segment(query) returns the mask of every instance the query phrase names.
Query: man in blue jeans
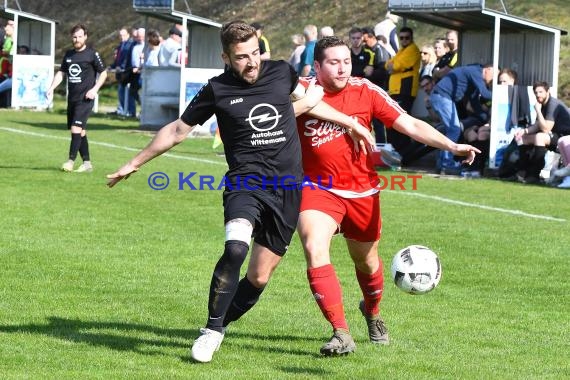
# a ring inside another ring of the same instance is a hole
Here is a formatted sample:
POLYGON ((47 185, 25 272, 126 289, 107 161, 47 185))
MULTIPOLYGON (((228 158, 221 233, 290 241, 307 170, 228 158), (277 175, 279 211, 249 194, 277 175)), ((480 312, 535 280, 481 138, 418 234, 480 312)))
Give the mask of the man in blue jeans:
MULTIPOLYGON (((438 114, 444 127, 444 134, 451 140, 455 142, 459 140, 462 130, 457 110, 455 103, 460 101, 466 97, 471 100, 475 113, 484 112, 480 106, 482 99, 487 100, 491 100, 492 95, 488 87, 492 83, 494 71, 492 64, 487 64, 483 66, 476 64, 455 68, 440 80, 431 92, 430 99, 433 110, 438 114)), ((441 151, 439 156, 437 169, 443 174, 460 174, 460 164, 455 161, 452 153, 445 151, 441 151)))

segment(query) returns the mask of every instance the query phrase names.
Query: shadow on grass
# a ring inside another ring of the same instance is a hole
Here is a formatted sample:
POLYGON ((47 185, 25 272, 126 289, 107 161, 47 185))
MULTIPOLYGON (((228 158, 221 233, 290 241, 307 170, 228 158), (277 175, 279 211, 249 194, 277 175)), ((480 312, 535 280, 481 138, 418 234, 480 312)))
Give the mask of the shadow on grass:
POLYGON ((151 349, 149 347, 161 347, 188 348, 198 332, 197 330, 167 329, 141 324, 117 322, 84 321, 76 319, 68 319, 57 317, 47 317, 47 324, 28 324, 8 326, 0 325, 0 332, 7 333, 18 333, 39 334, 76 343, 85 343, 90 345, 106 347, 120 351, 130 351, 146 355, 165 355, 165 352, 151 349), (153 338, 140 338, 141 333, 152 334, 158 336, 153 338), (139 337, 131 336, 136 333, 139 337))
MULTIPOLYGON (((136 130, 139 128, 139 124, 137 120, 132 121, 130 120, 121 120, 121 123, 116 123, 120 119, 116 118, 94 117, 93 116, 88 119, 86 131, 92 131, 115 130, 136 130), (105 119, 114 120, 114 123, 105 123, 105 119)), ((61 123, 43 122, 34 122, 29 125, 35 128, 41 129, 54 130, 68 130, 67 125, 65 119, 61 123)))
POLYGON ((12 170, 25 170, 40 171, 44 171, 61 172, 62 171, 60 167, 56 166, 35 166, 15 165, 0 165, 0 171, 1 169, 12 170))
MULTIPOLYGON (((119 351, 129 351, 145 355, 169 355, 163 348, 181 348, 189 350, 194 340, 199 334, 198 329, 171 329, 136 323, 93 321, 85 321, 77 319, 69 319, 53 316, 47 318, 47 323, 36 323, 17 325, 0 325, 0 333, 27 334, 43 335, 75 343, 79 343, 108 348, 119 351), (147 337, 150 333, 154 337, 147 337)), ((278 353, 289 355, 320 357, 316 351, 288 348, 283 348, 281 341, 298 341, 317 340, 317 338, 309 338, 305 336, 291 335, 264 335, 252 333, 241 333, 233 331, 227 333, 228 340, 223 344, 241 351, 245 349, 252 351, 278 353), (250 340, 256 340, 254 344, 240 342, 239 340, 250 340)), ((285 372, 298 372, 305 373, 305 370, 282 367, 285 372)), ((176 357, 185 362, 194 363, 188 355, 176 357)))

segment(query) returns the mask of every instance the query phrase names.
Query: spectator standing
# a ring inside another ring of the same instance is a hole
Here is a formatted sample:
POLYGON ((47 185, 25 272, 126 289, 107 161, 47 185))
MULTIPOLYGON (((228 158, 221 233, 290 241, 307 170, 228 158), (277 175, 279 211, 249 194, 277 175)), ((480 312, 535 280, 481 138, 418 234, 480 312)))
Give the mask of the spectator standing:
POLYGON ((174 25, 169 31, 169 36, 160 46, 158 56, 158 61, 160 66, 167 67, 167 66, 174 67, 181 67, 181 60, 180 60, 182 45, 182 38, 183 34, 181 30, 174 25))
MULTIPOLYGON (((410 113, 418 90, 419 82, 420 52, 413 38, 413 30, 408 27, 402 27, 399 32, 400 48, 394 57, 387 61, 385 66, 389 74, 389 94, 406 112, 410 113)), ((393 129, 386 130, 388 140, 401 155, 404 150, 411 141, 409 137, 393 129)))
POLYGON ((2 45, 2 50, 0 54, 5 57, 8 57, 11 61, 13 56, 14 50, 14 44, 13 39, 14 29, 15 25, 14 20, 8 20, 4 28, 4 34, 5 32, 4 39, 2 45))
POLYGON ((319 39, 324 37, 333 36, 334 36, 334 29, 330 26, 325 26, 321 28, 319 32, 319 39))
MULTIPOLYGON (((444 134, 451 140, 455 142, 459 140, 461 133, 461 125, 459 119, 457 108, 455 103, 461 101, 465 98, 472 99, 477 99, 477 101, 472 102, 472 106, 476 108, 475 112, 478 114, 482 113, 480 97, 486 100, 491 100, 492 97, 491 92, 488 88, 493 79, 493 67, 490 63, 484 66, 478 65, 470 65, 456 68, 447 75, 441 79, 433 89, 430 98, 431 105, 439 117, 444 127, 444 134)), ((453 155, 445 151, 441 151, 436 169, 441 170, 442 174, 450 174, 455 175, 460 174, 460 165, 454 161, 453 155)))
POLYGON ((147 43, 144 66, 157 67, 159 66, 159 53, 161 46, 161 37, 159 32, 154 29, 150 29, 147 34, 147 43))
POLYGON ((373 70, 372 74, 366 78, 386 91, 388 88, 388 74, 385 65, 386 63, 391 57, 388 51, 385 47, 385 44, 381 43, 376 37, 372 28, 362 28, 363 36, 363 42, 368 49, 374 53, 373 66, 373 70))
POLYGON ((62 171, 69 172, 74 171, 74 162, 79 151, 83 162, 75 172, 89 172, 93 170, 90 158, 88 142, 86 132, 88 118, 93 108, 95 98, 100 88, 105 82, 107 75, 106 68, 99 53, 92 48, 86 46, 88 35, 87 28, 80 23, 71 28, 72 43, 74 48, 65 53, 59 70, 55 75, 51 85, 47 91, 46 95, 48 99, 52 99, 54 90, 63 80, 64 76, 68 78, 67 125, 71 132, 71 138, 69 152, 69 160, 62 165, 62 171))
POLYGON ((138 28, 136 34, 135 40, 128 54, 126 70, 128 76, 129 96, 128 108, 126 116, 131 117, 137 117, 136 108, 136 104, 140 102, 139 91, 142 85, 141 71, 144 63, 144 49, 146 34, 145 28, 138 28))
POLYGON ((363 33, 361 28, 354 27, 349 30, 349 35, 351 52, 352 70, 351 75, 364 78, 365 77, 369 77, 373 74, 374 57, 374 53, 363 44, 363 33))
POLYGON ((433 77, 436 82, 440 80, 444 76, 449 73, 452 69, 459 66, 458 41, 458 33, 453 30, 449 30, 446 34, 445 42, 448 50, 445 54, 437 63, 433 71, 433 77))
MULTIPOLYGON (((377 39, 372 28, 362 28, 363 36, 363 40, 366 47, 373 52, 374 56, 373 61, 373 73, 366 78, 387 92, 388 87, 388 73, 385 67, 386 62, 391 58, 390 54, 383 43, 377 39)), ((386 135, 385 128, 381 121, 375 118, 372 120, 376 144, 381 144, 386 142, 386 135)))
POLYGON ((518 139, 522 144, 519 148, 520 153, 519 164, 519 171, 517 175, 519 181, 525 183, 535 183, 539 182, 539 174, 545 163, 544 158, 547 150, 556 151, 559 138, 570 135, 570 111, 566 105, 561 101, 551 96, 548 83, 544 81, 534 82, 533 89, 536 98, 535 109, 537 115, 535 123, 527 128, 515 132, 515 139, 518 139))
POLYGON ((392 57, 398 52, 399 48, 397 29, 397 24, 399 20, 398 16, 392 14, 388 11, 385 16, 385 19, 377 24, 374 28, 375 35, 378 39, 386 44, 386 48, 389 52, 392 57))
POLYGON ((126 28, 120 28, 119 33, 120 42, 114 52, 114 61, 110 68, 114 70, 118 88, 117 90, 118 102, 116 114, 124 116, 127 112, 127 106, 125 102, 128 98, 127 87, 128 82, 127 73, 125 73, 131 47, 134 42, 126 28))
POLYGON ((255 28, 259 42, 260 56, 262 61, 263 60, 268 60, 272 57, 271 56, 270 48, 268 39, 263 35, 264 27, 265 26, 258 22, 255 22, 250 25, 255 28))
POLYGON ((299 68, 298 72, 299 76, 314 76, 314 70, 313 66, 314 56, 314 49, 317 41, 318 33, 317 26, 310 24, 305 26, 303 33, 305 40, 305 48, 301 55, 301 59, 299 64, 299 68))
POLYGON ((295 70, 297 72, 299 72, 299 66, 302 54, 305 48, 305 37, 301 34, 294 34, 291 38, 293 45, 293 50, 290 56, 288 61, 295 70))

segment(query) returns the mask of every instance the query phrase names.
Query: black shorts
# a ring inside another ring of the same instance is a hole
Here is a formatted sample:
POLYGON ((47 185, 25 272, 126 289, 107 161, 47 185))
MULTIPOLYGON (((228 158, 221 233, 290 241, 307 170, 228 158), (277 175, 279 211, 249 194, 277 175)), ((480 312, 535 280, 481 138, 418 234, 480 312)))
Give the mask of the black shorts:
POLYGON ((223 195, 224 213, 224 223, 237 218, 247 219, 252 225, 254 242, 269 249, 277 255, 282 256, 286 253, 297 225, 299 214, 301 195, 301 191, 296 187, 295 189, 279 189, 275 191, 253 190, 248 191, 242 190, 226 190, 223 195))
POLYGON ((94 105, 94 100, 85 99, 80 101, 72 102, 68 102, 67 113, 67 125, 69 130, 73 125, 83 128, 81 129, 86 129, 88 119, 90 115, 94 105))

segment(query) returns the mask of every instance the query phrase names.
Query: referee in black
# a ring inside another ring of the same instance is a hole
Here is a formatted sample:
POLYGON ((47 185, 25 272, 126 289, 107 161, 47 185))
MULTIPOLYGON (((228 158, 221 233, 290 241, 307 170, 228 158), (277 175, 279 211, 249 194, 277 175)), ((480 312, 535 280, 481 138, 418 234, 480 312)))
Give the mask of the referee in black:
POLYGON ((59 70, 55 75, 51 85, 46 94, 49 100, 52 99, 54 90, 63 80, 65 75, 68 80, 67 125, 71 132, 71 139, 69 151, 69 160, 62 165, 62 170, 66 172, 74 171, 74 162, 79 151, 84 162, 74 172, 91 172, 93 168, 90 160, 88 142, 86 132, 87 121, 93 107, 95 98, 99 89, 105 82, 107 75, 105 67, 99 53, 92 48, 85 45, 88 35, 87 28, 80 23, 72 27, 70 33, 74 49, 68 50, 63 59, 59 70))
POLYGON ((300 202, 300 184, 302 180, 301 149, 294 116, 304 112, 333 121, 344 127, 353 139, 362 144, 373 144, 374 139, 367 129, 320 101, 323 95, 322 88, 311 85, 307 91, 298 83, 298 75, 286 61, 261 61, 256 29, 240 20, 223 25, 221 30, 222 56, 227 69, 223 74, 211 79, 192 100, 180 118, 162 128, 148 145, 129 162, 114 173, 107 176, 110 187, 139 169, 141 165, 158 156, 184 140, 195 125, 202 124, 214 114, 216 115, 229 169, 225 176, 226 186, 223 196, 225 232, 225 249, 214 270, 210 287, 207 323, 194 343, 191 352, 192 359, 199 362, 210 362, 222 342, 227 324, 238 319, 255 305, 276 267, 287 250, 297 224, 300 202), (240 269, 248 253, 253 236, 253 246, 246 276, 240 280, 240 269), (291 98, 301 98, 292 105, 291 98))

